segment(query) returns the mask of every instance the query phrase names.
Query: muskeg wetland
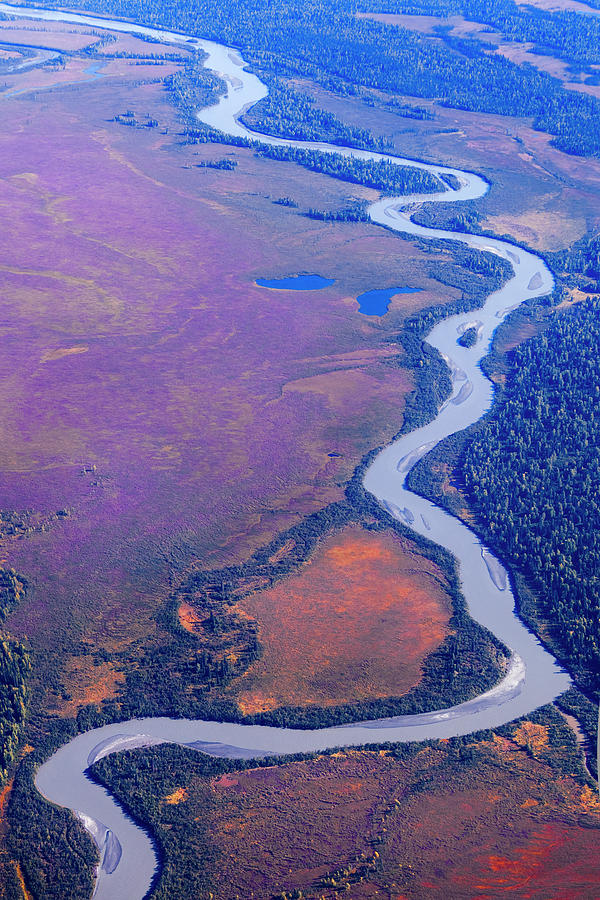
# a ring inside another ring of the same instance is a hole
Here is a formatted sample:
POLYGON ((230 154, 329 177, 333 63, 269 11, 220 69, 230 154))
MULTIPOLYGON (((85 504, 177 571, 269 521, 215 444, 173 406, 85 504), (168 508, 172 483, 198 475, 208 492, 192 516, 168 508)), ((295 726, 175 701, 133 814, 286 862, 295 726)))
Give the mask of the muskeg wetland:
MULTIPOLYGON (((476 345, 462 348, 456 342, 473 313, 449 317, 435 327, 426 340, 447 359, 455 391, 433 422, 393 442, 378 455, 365 474, 364 485, 392 515, 420 534, 450 550, 458 560, 462 587, 471 615, 490 630, 511 649, 512 657, 505 676, 493 690, 458 706, 421 715, 399 717, 311 731, 227 723, 157 718, 122 722, 79 735, 56 753, 38 772, 36 784, 47 799, 75 810, 103 851, 95 897, 104 898, 143 897, 151 884, 157 860, 151 839, 123 813, 106 791, 88 780, 84 771, 96 760, 125 748, 169 742, 190 745, 213 754, 232 758, 287 754, 386 741, 404 741, 448 737, 503 724, 554 699, 570 685, 568 677, 515 615, 513 597, 501 566, 467 527, 404 488, 406 473, 440 439, 477 421, 490 406, 492 388, 478 367, 498 323, 507 312, 524 300, 550 293, 553 284, 550 272, 538 257, 505 241, 422 227, 411 221, 411 212, 422 200, 421 195, 380 199, 367 210, 373 222, 398 232, 432 239, 458 241, 508 260, 515 274, 501 289, 490 295, 477 317, 480 323, 476 345)), ((200 111, 199 120, 233 137, 256 137, 238 121, 239 114, 265 96, 267 89, 256 76, 246 71, 243 60, 235 50, 200 39, 123 22, 38 9, 15 8, 1 4, 0 10, 14 15, 85 24, 121 32, 142 33, 168 45, 190 40, 207 54, 206 66, 228 81, 228 92, 216 106, 200 111)), ((426 170, 436 177, 453 176, 459 186, 427 195, 428 202, 454 202, 481 198, 490 186, 478 175, 382 154, 319 143, 292 141, 260 135, 262 143, 299 147, 364 159, 381 159, 426 170)))

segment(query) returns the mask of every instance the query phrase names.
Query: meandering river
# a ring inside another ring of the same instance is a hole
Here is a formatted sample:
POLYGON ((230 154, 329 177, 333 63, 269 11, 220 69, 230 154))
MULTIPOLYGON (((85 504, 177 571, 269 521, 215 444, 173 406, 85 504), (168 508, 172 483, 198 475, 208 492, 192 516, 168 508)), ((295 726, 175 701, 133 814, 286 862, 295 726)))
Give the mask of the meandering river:
MULTIPOLYGON (((495 329, 506 314, 526 299, 545 295, 553 289, 552 275, 539 257, 505 241, 423 227, 412 222, 409 211, 424 201, 445 203, 482 198, 490 185, 476 174, 374 152, 260 135, 264 143, 314 149, 350 157, 387 161, 426 170, 436 176, 453 175, 459 188, 449 189, 440 181, 440 193, 380 199, 367 210, 373 222, 398 232, 426 238, 458 241, 508 260, 515 274, 502 288, 489 296, 482 310, 449 317, 436 325, 426 340, 445 357, 452 373, 453 395, 430 424, 396 440, 379 453, 365 474, 364 484, 392 516, 449 550, 458 560, 461 585, 471 616, 490 630, 510 648, 512 656, 503 680, 485 694, 449 709, 315 730, 290 729, 195 720, 153 718, 116 723, 79 735, 55 753, 38 771, 35 785, 48 800, 75 811, 97 842, 102 854, 95 891, 95 900, 137 900, 147 894, 158 862, 151 837, 127 817, 106 791, 86 778, 86 768, 104 755, 133 747, 170 742, 190 746, 221 757, 238 758, 306 752, 385 741, 408 741, 450 737, 504 724, 556 698, 569 687, 570 679, 515 615, 513 597, 503 568, 468 527, 405 487, 405 476, 420 458, 446 436, 473 424, 491 407, 492 387, 477 364, 486 353, 495 329), (478 328, 478 341, 472 348, 458 346, 457 337, 472 324, 478 328)), ((237 50, 191 36, 116 20, 38 8, 14 7, 0 2, 0 11, 11 15, 85 25, 129 33, 142 33, 162 43, 193 45, 207 54, 206 66, 227 81, 228 91, 215 106, 200 111, 199 120, 232 136, 257 137, 238 121, 243 111, 267 95, 267 87, 246 68, 237 50)))

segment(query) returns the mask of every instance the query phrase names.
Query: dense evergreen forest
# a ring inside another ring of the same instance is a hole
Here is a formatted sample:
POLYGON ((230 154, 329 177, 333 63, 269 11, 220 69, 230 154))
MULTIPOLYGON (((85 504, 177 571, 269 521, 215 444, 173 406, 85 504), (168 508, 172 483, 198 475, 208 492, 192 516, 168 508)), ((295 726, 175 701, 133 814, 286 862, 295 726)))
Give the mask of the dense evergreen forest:
POLYGON ((17 641, 1 637, 0 642, 0 784, 4 782, 15 757, 19 744, 25 719, 28 690, 27 681, 31 666, 29 653, 23 645, 17 641))
POLYGON ((373 188, 391 195, 401 194, 441 192, 446 189, 441 182, 427 171, 405 166, 400 166, 384 161, 376 161, 344 158, 340 156, 307 149, 271 146, 264 146, 259 149, 258 154, 274 160, 295 162, 313 171, 323 173, 335 178, 373 188))
POLYGON ((555 26, 553 14, 521 7, 507 0, 497 0, 490 12, 483 0, 434 4, 429 0, 412 4, 377 0, 334 0, 326 5, 310 0, 275 0, 269 3, 252 0, 176 0, 167 6, 158 0, 75 0, 73 5, 193 33, 241 47, 248 60, 262 71, 280 76, 301 74, 341 93, 351 93, 364 86, 400 94, 437 99, 444 104, 461 109, 533 118, 535 127, 554 135, 554 144, 567 152, 584 155, 600 155, 600 101, 593 97, 564 89, 559 80, 528 65, 518 65, 492 52, 484 42, 428 36, 355 16, 358 11, 434 11, 463 12, 469 17, 505 28, 510 38, 536 41, 545 52, 556 53, 586 68, 597 58, 599 24, 589 16, 562 13, 555 26))
POLYGON ((597 693, 600 689, 600 548, 596 539, 600 526, 600 416, 598 410, 600 398, 600 303, 589 301, 555 317, 544 333, 515 351, 513 371, 508 380, 503 401, 466 448, 461 468, 469 498, 489 539, 507 561, 521 571, 539 599, 541 616, 551 623, 551 639, 583 688, 597 693))

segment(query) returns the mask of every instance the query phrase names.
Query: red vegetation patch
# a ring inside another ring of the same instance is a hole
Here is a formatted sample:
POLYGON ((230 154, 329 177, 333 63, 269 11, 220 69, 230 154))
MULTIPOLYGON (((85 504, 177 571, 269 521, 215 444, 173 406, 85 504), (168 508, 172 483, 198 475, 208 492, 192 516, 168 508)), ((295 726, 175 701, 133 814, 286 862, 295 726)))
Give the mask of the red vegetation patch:
POLYGON ((213 786, 215 789, 220 788, 228 788, 233 787, 239 785, 239 780, 236 778, 227 774, 224 774, 217 779, 213 782, 213 786))
POLYGON ((355 900, 378 897, 490 899, 502 896, 518 898, 593 898, 600 879, 600 863, 597 852, 600 816, 587 808, 586 792, 572 777, 558 774, 545 759, 535 759, 511 740, 497 739, 471 745, 469 763, 462 762, 446 742, 399 760, 385 753, 350 751, 306 762, 235 773, 236 790, 222 790, 225 785, 215 781, 207 824, 218 855, 214 876, 223 887, 219 900, 237 897, 264 898, 282 891, 302 890, 307 897, 330 899, 341 894, 355 900))
POLYGON ((252 594, 241 603, 241 609, 258 621, 263 655, 235 687, 238 703, 245 714, 287 705, 330 704, 404 694, 420 680, 422 660, 443 641, 449 632, 450 601, 442 586, 444 577, 435 565, 417 555, 412 545, 389 533, 379 533, 352 526, 321 541, 309 563, 298 574, 292 575, 269 589, 252 594))
POLYGON ((477 892, 469 895, 485 900, 501 896, 561 900, 587 899, 596 896, 600 874, 600 866, 595 858, 598 850, 598 830, 579 827, 575 825, 545 824, 527 834, 527 840, 507 849, 506 855, 490 855, 477 861, 480 868, 466 875, 460 874, 453 880, 457 887, 455 895, 460 895, 460 889, 477 892))
POLYGON ((3 787, 0 793, 0 825, 3 823, 7 805, 13 785, 13 779, 10 779, 3 787))

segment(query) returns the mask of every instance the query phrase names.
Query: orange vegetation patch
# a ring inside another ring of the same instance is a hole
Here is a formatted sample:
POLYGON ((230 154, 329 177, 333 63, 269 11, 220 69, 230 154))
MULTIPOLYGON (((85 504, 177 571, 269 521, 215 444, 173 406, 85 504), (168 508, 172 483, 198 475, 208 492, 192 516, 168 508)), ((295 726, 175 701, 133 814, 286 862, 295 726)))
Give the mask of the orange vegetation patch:
POLYGON ((548 746, 548 727, 526 720, 516 729, 513 735, 514 740, 518 745, 528 749, 535 755, 548 746))
POLYGON ((20 865, 17 861, 15 864, 15 869, 18 880, 23 894, 23 900, 33 900, 32 896, 27 889, 24 879, 23 873, 20 865))
POLYGON ((117 690, 124 680, 123 674, 116 669, 113 663, 109 662, 95 663, 91 658, 87 657, 73 657, 68 660, 63 681, 66 689, 66 700, 58 705, 57 711, 63 716, 75 716, 80 707, 90 704, 96 704, 116 696, 117 690))
POLYGON ((236 687, 238 703, 244 713, 269 710, 281 705, 329 704, 403 694, 420 681, 422 661, 449 635, 450 600, 442 585, 445 578, 434 564, 416 555, 412 545, 390 533, 371 532, 354 525, 326 538, 318 547, 308 565, 268 590, 260 591, 241 601, 242 611, 258 621, 263 654, 236 687))
POLYGON ((169 805, 177 805, 184 802, 188 799, 188 793, 186 789, 182 787, 179 787, 171 793, 164 798, 166 803, 169 805))
POLYGON ((589 786, 585 786, 581 792, 580 803, 582 810, 590 813, 600 811, 600 800, 597 791, 593 791, 589 786))
POLYGON ((184 602, 179 606, 178 613, 179 623, 185 630, 191 633, 194 633, 202 623, 202 619, 189 603, 184 602))

